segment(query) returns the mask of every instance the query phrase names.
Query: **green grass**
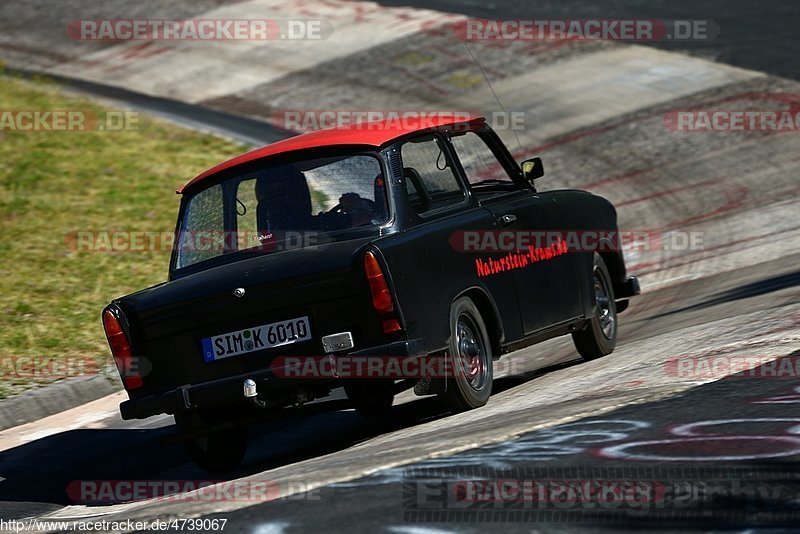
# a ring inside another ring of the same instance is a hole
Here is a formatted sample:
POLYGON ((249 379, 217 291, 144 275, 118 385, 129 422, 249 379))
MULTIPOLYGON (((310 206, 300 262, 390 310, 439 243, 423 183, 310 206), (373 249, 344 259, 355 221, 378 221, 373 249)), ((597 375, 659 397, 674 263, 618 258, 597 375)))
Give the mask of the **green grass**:
MULTIPOLYGON (((100 310, 113 298, 166 280, 169 252, 111 252, 75 251, 66 236, 76 231, 173 231, 179 200, 174 190, 201 171, 246 149, 243 145, 176 127, 141 115, 137 131, 29 132, 0 131, 0 364, 0 399, 47 380, 15 376, 9 362, 18 357, 59 359, 92 358, 104 363, 111 361, 100 320, 100 310)), ((41 80, 32 82, 0 77, 0 110, 92 110, 101 115, 106 109, 90 101, 62 92, 57 86, 41 80)))

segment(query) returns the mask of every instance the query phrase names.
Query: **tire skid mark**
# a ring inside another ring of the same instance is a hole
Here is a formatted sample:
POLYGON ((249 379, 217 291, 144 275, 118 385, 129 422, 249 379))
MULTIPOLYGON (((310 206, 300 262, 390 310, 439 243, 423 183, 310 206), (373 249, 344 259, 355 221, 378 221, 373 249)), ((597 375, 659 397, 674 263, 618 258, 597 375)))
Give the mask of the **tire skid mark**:
MULTIPOLYGON (((645 262, 636 263, 628 268, 634 270, 646 269, 650 267, 659 267, 661 268, 645 271, 640 271, 640 275, 650 274, 682 266, 694 264, 701 260, 707 259, 706 254, 711 251, 715 251, 779 235, 800 230, 800 225, 786 229, 767 233, 740 239, 726 243, 706 247, 700 251, 693 251, 677 257, 671 258, 667 258, 661 261, 645 262), (686 260, 686 258, 692 256, 703 256, 703 257, 677 263, 673 264, 673 260, 686 260)), ((799 198, 794 202, 800 202, 799 198)))
MULTIPOLYGON (((800 227, 795 226, 787 229, 765 233, 711 246, 706 246, 701 250, 688 252, 677 256, 654 261, 644 261, 636 263, 630 266, 630 270, 648 269, 652 267, 658 268, 640 272, 639 275, 651 274, 688 265, 724 254, 708 254, 709 252, 718 251, 735 246, 773 237, 798 230, 800 227)), ((662 232, 680 228, 679 224, 685 226, 691 222, 706 222, 720 217, 728 212, 737 209, 737 205, 729 203, 724 206, 716 209, 713 213, 704 214, 693 217, 693 221, 670 224, 651 230, 653 232, 662 232)), ((759 205, 773 201, 782 201, 782 204, 792 204, 800 202, 800 198, 785 199, 786 195, 800 191, 800 187, 787 191, 761 198, 764 202, 759 205)))
POLYGON ((665 196, 672 195, 681 192, 718 183, 719 178, 714 178, 698 182, 656 192, 640 197, 620 202, 615 203, 616 208, 649 201, 665 196))
POLYGON ((731 188, 734 190, 725 192, 727 200, 724 204, 708 212, 691 216, 680 220, 664 224, 650 230, 656 232, 669 230, 682 227, 691 224, 712 219, 725 214, 742 207, 751 190, 749 186, 742 185, 738 185, 731 188))
MULTIPOLYGON (((553 148, 563 146, 588 137, 633 124, 665 116, 671 112, 681 111, 704 110, 707 106, 738 101, 751 101, 766 100, 790 105, 787 111, 795 113, 800 112, 800 95, 783 93, 757 92, 749 91, 725 97, 711 99, 692 105, 667 108, 630 118, 625 119, 565 136, 529 149, 522 150, 514 153, 515 158, 522 160, 553 148)), ((764 137, 790 132, 774 131, 758 132, 764 137)))

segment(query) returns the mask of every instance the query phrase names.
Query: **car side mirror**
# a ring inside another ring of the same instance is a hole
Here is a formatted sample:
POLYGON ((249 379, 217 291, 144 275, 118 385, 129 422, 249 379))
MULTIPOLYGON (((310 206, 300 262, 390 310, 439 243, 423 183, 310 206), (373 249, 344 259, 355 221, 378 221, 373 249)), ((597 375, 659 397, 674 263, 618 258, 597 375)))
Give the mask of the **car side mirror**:
POLYGON ((523 161, 521 165, 523 176, 526 180, 532 183, 537 179, 545 175, 542 159, 539 157, 538 157, 523 161))

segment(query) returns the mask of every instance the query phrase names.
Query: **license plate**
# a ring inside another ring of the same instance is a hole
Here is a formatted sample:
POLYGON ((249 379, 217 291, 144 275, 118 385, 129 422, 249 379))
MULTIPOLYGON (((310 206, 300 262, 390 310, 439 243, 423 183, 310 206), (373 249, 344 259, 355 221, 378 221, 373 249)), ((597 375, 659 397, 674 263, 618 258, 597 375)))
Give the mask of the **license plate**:
POLYGON ((202 339, 202 349, 205 362, 210 362, 230 357, 291 344, 311 339, 311 335, 308 317, 303 317, 277 322, 220 335, 202 339))

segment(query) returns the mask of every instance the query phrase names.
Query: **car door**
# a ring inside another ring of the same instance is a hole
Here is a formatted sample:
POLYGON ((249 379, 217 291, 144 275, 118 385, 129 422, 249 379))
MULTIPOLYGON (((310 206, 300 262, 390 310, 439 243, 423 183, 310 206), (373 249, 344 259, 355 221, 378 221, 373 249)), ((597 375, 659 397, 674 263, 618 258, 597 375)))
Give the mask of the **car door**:
POLYGON ((521 181, 497 156, 508 155, 495 135, 460 132, 451 135, 450 140, 468 181, 472 193, 484 208, 489 210, 502 233, 510 232, 514 239, 515 251, 502 250, 489 257, 492 276, 509 276, 513 278, 518 296, 524 331, 526 335, 542 330, 580 315, 579 291, 575 279, 575 265, 566 248, 566 243, 554 237, 564 226, 556 197, 549 193, 538 193, 521 181), (515 256, 500 265, 501 271, 495 273, 499 265, 510 253, 515 256))
MULTIPOLYGON (((488 295, 496 309, 506 340, 514 341, 523 337, 518 304, 513 278, 507 277, 478 278, 475 265, 475 255, 461 250, 454 244, 454 237, 466 232, 478 232, 494 227, 494 221, 489 211, 480 207, 470 195, 461 175, 453 164, 453 157, 445 138, 439 134, 421 134, 402 143, 392 157, 398 159, 397 169, 402 171, 401 183, 402 199, 398 199, 404 206, 398 212, 408 211, 405 231, 383 237, 377 244, 388 265, 393 284, 408 327, 409 337, 419 337, 425 340, 431 352, 444 348, 449 334, 449 306, 455 299, 466 291, 478 288, 488 295)), ((495 317, 486 315, 486 322, 494 321, 495 317)))

